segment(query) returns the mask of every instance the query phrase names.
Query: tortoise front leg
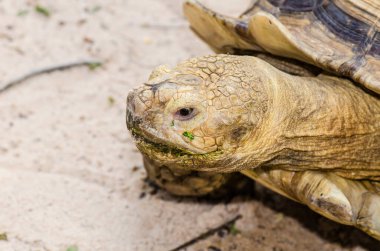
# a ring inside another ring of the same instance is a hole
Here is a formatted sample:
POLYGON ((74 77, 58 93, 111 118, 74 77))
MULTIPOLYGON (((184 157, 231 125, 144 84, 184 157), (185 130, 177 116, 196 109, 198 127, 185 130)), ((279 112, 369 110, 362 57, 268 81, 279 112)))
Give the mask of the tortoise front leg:
POLYGON ((160 187, 164 189, 173 194, 183 196, 201 196, 212 193, 222 187, 234 174, 222 173, 201 172, 195 171, 187 170, 159 165, 153 160, 146 157, 144 157, 144 166, 148 174, 148 179, 152 181, 160 187))
POLYGON ((333 173, 320 172, 316 171, 305 171, 301 172, 278 170, 272 170, 258 169, 254 170, 243 171, 243 173, 255 179, 264 185, 296 201, 306 204, 309 208, 330 219, 343 224, 355 226, 372 236, 380 240, 380 195, 378 191, 380 184, 344 178, 333 173))
POLYGON ((296 195, 299 200, 307 205, 315 211, 335 221, 345 224, 355 226, 374 237, 380 240, 380 195, 373 189, 369 190, 370 183, 362 181, 351 180, 332 173, 327 173, 309 171, 295 175, 292 185, 292 190, 296 195))

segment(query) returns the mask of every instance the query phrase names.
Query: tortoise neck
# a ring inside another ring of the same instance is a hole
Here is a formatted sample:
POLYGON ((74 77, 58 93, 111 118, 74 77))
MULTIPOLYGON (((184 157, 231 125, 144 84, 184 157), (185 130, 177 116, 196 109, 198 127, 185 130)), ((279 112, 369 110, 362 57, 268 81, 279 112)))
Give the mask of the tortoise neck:
POLYGON ((366 93, 347 80, 322 75, 316 78, 297 77, 286 75, 279 78, 275 85, 272 125, 270 129, 275 136, 277 143, 273 145, 272 154, 267 164, 273 166, 287 166, 292 169, 331 169, 348 168, 357 169, 380 167, 380 100, 366 93))

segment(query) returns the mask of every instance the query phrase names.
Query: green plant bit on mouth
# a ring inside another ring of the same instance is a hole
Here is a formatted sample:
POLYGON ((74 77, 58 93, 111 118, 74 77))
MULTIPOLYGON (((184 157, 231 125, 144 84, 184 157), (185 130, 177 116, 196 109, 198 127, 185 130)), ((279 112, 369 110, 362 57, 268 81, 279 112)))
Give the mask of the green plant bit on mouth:
POLYGON ((190 141, 194 140, 194 136, 191 132, 185 131, 184 133, 183 131, 183 136, 187 137, 190 141))
POLYGON ((35 10, 36 12, 45 16, 46 17, 50 17, 50 11, 46 8, 39 5, 36 5, 35 10))
POLYGON ((0 241, 8 241, 8 238, 6 233, 0 233, 0 241))
POLYGON ((174 124, 174 120, 171 121, 171 125, 173 128, 174 124))

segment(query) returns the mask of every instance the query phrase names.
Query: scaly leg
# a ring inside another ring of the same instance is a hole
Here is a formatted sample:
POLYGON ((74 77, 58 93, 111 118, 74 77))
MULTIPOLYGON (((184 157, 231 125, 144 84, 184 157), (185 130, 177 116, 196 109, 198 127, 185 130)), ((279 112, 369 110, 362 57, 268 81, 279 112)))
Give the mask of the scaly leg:
POLYGON ((258 181, 258 182, 283 195, 294 200, 305 204, 313 210, 330 219, 343 224, 355 226, 367 233, 375 238, 380 239, 380 195, 378 191, 379 184, 363 181, 346 179, 333 173, 327 173, 315 171, 305 171, 301 172, 278 170, 267 170, 263 167, 256 170, 245 170, 241 172, 246 175, 258 181))

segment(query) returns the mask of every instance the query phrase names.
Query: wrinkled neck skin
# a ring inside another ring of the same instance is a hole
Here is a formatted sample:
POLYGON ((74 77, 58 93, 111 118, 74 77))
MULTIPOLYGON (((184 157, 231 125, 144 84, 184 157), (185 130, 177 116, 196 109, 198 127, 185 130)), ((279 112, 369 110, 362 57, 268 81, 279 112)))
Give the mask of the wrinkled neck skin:
MULTIPOLYGON (((244 148, 244 160, 238 169, 248 169, 260 166, 263 167, 293 170, 295 171, 317 169, 335 170, 345 176, 353 178, 359 178, 357 171, 362 170, 373 172, 373 176, 379 176, 380 162, 380 99, 367 93, 347 80, 322 75, 311 78, 293 76, 274 70, 272 77, 271 90, 269 94, 273 102, 263 123, 252 135, 250 144, 246 144, 244 148)), ((236 158, 236 163, 240 162, 236 158)))

